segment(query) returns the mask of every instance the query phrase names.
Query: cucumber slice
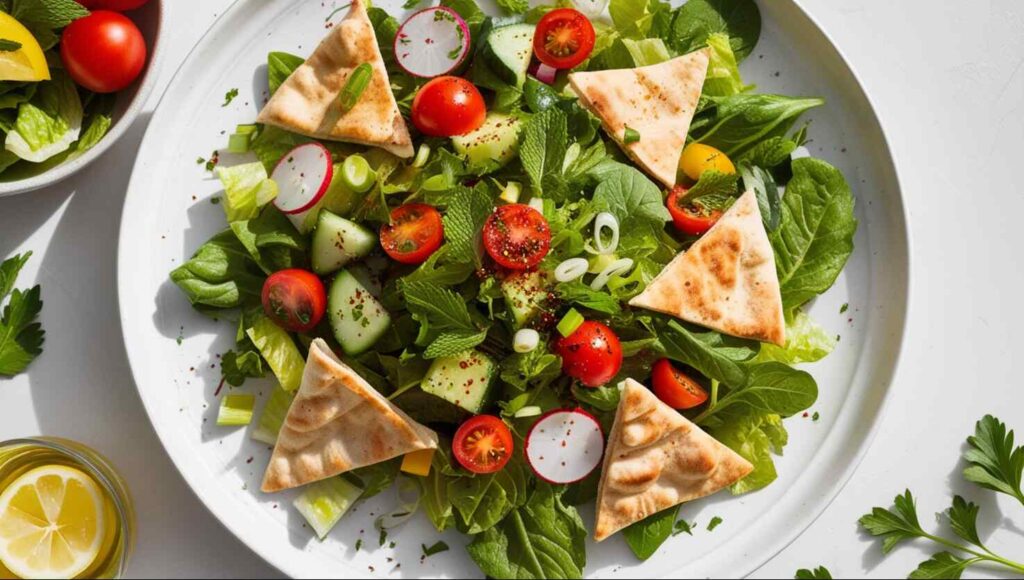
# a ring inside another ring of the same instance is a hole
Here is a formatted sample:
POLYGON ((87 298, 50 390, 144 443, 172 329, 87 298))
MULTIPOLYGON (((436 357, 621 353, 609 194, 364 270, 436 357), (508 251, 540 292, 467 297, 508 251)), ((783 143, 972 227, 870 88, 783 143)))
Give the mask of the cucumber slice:
POLYGON ((504 81, 518 88, 522 88, 525 83, 527 73, 533 54, 533 43, 535 31, 535 26, 530 24, 515 24, 497 28, 490 32, 481 50, 481 56, 493 72, 504 81))
POLYGON ((338 216, 326 210, 320 210, 317 226, 313 236, 311 261, 314 272, 323 275, 329 274, 345 266, 350 262, 367 256, 377 246, 377 236, 371 231, 360 225, 338 216))
POLYGON ((439 358, 434 361, 421 383, 422 390, 445 400, 472 414, 479 414, 489 401, 488 401, 497 366, 490 357, 475 350, 470 350, 460 355, 439 358))
POLYGON ((512 315, 516 328, 523 328, 540 310, 541 306, 547 295, 547 276, 540 270, 518 273, 508 276, 501 282, 500 286, 507 306, 512 315))
POLYGON ((390 315, 379 301, 348 271, 342 270, 336 276, 331 286, 328 299, 329 317, 334 336, 346 354, 350 356, 356 356, 370 349, 387 330, 391 323, 390 315))
POLYGON ((494 169, 502 167, 514 159, 518 151, 519 145, 519 136, 522 126, 520 117, 494 112, 488 114, 483 125, 475 131, 462 136, 452 137, 452 143, 457 153, 466 157, 471 167, 477 169, 481 168, 494 169))

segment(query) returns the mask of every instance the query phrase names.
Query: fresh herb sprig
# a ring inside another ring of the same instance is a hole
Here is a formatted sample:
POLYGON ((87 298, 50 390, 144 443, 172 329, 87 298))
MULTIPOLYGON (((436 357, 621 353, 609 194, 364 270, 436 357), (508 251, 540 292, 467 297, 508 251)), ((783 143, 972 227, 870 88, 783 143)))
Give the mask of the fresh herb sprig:
POLYGON ((41 352, 45 333, 36 320, 42 308, 41 289, 38 285, 26 291, 14 289, 18 274, 32 254, 28 253, 10 258, 0 265, 0 307, 7 301, 0 316, 0 376, 14 376, 24 371, 41 352))
MULTIPOLYGON (((954 496, 951 508, 939 517, 948 523, 953 533, 966 543, 957 542, 925 531, 920 524, 913 495, 908 489, 904 494, 897 496, 891 509, 877 507, 859 520, 860 525, 871 535, 882 538, 882 552, 888 554, 903 542, 919 539, 927 540, 943 548, 911 573, 909 578, 959 578, 967 568, 980 564, 995 565, 1024 575, 1024 564, 993 553, 981 540, 977 528, 979 506, 959 496, 954 496)), ((965 478, 982 487, 1021 499, 1021 476, 1024 469, 1024 448, 1014 448, 1013 431, 1007 433, 1005 425, 993 416, 987 416, 977 423, 975 435, 968 439, 969 448, 963 457, 970 465, 965 471, 965 478)))

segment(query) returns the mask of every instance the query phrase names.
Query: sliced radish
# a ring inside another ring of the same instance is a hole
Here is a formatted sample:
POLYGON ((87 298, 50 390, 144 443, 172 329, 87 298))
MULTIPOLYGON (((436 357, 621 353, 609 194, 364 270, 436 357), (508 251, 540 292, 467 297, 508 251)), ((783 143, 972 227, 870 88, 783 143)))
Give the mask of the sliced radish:
POLYGON ((604 447, 604 437, 600 424, 594 416, 581 409, 569 410, 564 409, 552 411, 542 416, 532 427, 526 439, 526 456, 534 472, 542 479, 550 483, 559 484, 575 483, 587 477, 601 463, 604 447))
POLYGON ((470 30, 464 19, 455 11, 446 7, 439 6, 422 10, 409 17, 398 30, 395 41, 394 52, 400 67, 410 75, 425 78, 430 78, 448 74, 459 66, 466 58, 470 49, 470 30))
POLYGON ((278 185, 278 194, 273 203, 302 232, 307 213, 316 206, 326 193, 333 177, 333 165, 330 152, 320 143, 307 143, 296 147, 283 156, 270 176, 278 185))

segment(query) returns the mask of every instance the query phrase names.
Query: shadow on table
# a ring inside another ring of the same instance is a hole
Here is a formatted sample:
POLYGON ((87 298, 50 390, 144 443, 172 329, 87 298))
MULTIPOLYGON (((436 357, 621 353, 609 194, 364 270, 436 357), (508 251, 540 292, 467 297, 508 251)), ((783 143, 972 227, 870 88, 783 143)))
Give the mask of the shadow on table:
POLYGON ((0 259, 8 257, 45 223, 72 194, 70 179, 48 188, 15 196, 0 198, 0 259))

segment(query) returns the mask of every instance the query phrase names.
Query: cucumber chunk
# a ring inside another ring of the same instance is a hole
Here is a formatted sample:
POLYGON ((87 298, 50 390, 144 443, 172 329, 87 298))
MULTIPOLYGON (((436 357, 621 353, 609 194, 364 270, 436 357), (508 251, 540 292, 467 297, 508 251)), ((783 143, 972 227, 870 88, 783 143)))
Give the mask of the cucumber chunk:
POLYGON ((505 82, 518 88, 522 88, 525 83, 527 73, 533 54, 533 43, 535 31, 535 26, 530 24, 515 24, 497 28, 490 32, 481 50, 481 56, 493 72, 505 82))
POLYGON ((496 169, 502 167, 514 159, 518 151, 519 145, 519 135, 522 127, 522 123, 519 117, 505 114, 492 112, 488 114, 483 125, 475 131, 462 136, 452 137, 452 143, 457 153, 466 157, 472 168, 496 169))
POLYGON ((356 356, 369 350, 387 330, 391 323, 390 315, 379 301, 348 271, 342 270, 336 276, 331 286, 328 298, 329 318, 335 338, 347 355, 356 356))
POLYGON ((470 350, 459 355, 435 359, 420 385, 423 391, 441 398, 472 414, 479 414, 489 401, 490 393, 497 366, 490 357, 475 350, 470 350))
POLYGON ((338 270, 353 261, 367 256, 377 246, 377 236, 373 232, 362 226, 325 210, 321 210, 313 237, 311 258, 313 270, 318 274, 325 275, 338 270))

